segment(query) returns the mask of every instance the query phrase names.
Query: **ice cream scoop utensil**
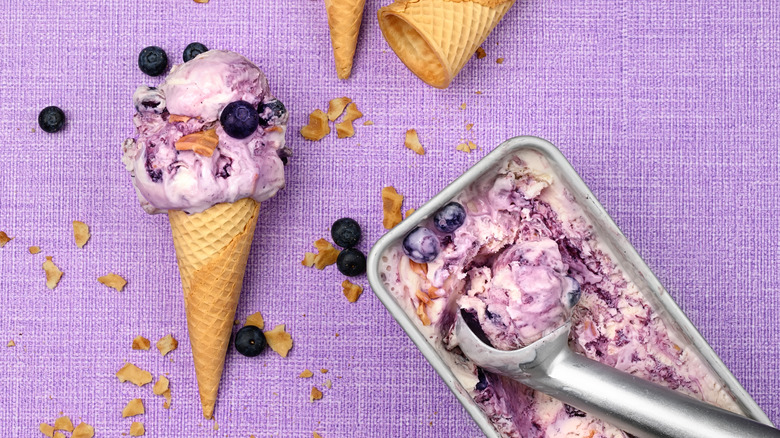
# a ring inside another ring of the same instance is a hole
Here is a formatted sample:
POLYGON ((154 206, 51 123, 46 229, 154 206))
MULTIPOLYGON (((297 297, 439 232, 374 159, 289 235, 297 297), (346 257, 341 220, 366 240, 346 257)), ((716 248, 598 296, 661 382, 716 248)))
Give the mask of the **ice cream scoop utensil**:
POLYGON ((572 406, 606 421, 638 437, 647 438, 760 438, 780 437, 780 430, 730 412, 659 385, 631 375, 573 352, 568 348, 568 337, 571 326, 569 322, 536 341, 518 350, 508 351, 498 350, 484 343, 470 328, 461 310, 456 320, 455 333, 460 349, 475 364, 491 372, 507 376, 572 406))

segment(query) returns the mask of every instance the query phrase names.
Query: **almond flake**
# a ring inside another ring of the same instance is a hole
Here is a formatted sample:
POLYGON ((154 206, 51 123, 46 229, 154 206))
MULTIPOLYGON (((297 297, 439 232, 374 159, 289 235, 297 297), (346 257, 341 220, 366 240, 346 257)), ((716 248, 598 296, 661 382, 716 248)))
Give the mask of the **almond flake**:
POLYGON ((327 117, 329 121, 334 121, 342 114, 344 110, 347 106, 352 100, 347 97, 343 97, 330 100, 328 110, 327 117))
POLYGON ((384 229, 391 229, 402 221, 401 210, 404 197, 398 193, 394 187, 390 186, 383 188, 381 193, 383 202, 383 211, 384 215, 383 222, 384 229))
POLYGON ((409 149, 413 151, 419 155, 425 155, 425 149, 421 144, 417 133, 415 129, 407 129, 404 145, 409 149))
POLYGON ((171 123, 184 122, 186 123, 191 117, 187 116, 171 114, 168 118, 168 122, 171 123))
POLYGON ((406 210, 404 217, 407 218, 413 214, 413 213, 417 210, 413 208, 406 210))
POLYGON ((46 284, 48 288, 53 290, 57 285, 61 278, 64 273, 52 262, 52 256, 46 256, 46 260, 42 265, 46 275, 46 284))
POLYGON ((13 240, 13 238, 9 237, 4 231, 0 231, 0 248, 4 247, 9 241, 13 240))
POLYGON ((45 436, 49 437, 53 437, 54 429, 54 427, 48 424, 44 423, 40 423, 39 428, 40 432, 44 434, 45 436))
POLYGON ((145 429, 143 423, 139 422, 133 422, 130 427, 129 435, 132 436, 143 436, 145 433, 145 429))
POLYGON ((171 390, 169 389, 162 394, 163 396, 166 400, 163 405, 164 409, 169 409, 171 405, 171 399, 172 401, 171 394, 171 390))
POLYGON ((363 291, 363 287, 352 283, 348 280, 344 280, 342 283, 343 293, 349 302, 352 303, 356 302, 361 295, 363 291))
POLYGON ((83 222, 79 221, 72 221, 75 242, 78 247, 83 248, 90 238, 91 235, 89 229, 88 225, 83 222))
POLYGON ((94 428, 88 424, 83 422, 76 426, 70 438, 94 438, 94 428))
POLYGON ((207 157, 211 157, 219 143, 219 139, 215 129, 208 129, 210 130, 201 131, 186 135, 178 139, 175 143, 175 149, 181 151, 188 151, 190 150, 200 155, 207 157))
POLYGON ((470 123, 466 125, 466 129, 467 131, 471 131, 474 125, 475 124, 470 123))
POLYGON ((64 434, 61 432, 58 431, 54 432, 53 438, 66 438, 64 434))
POLYGON ((131 348, 134 350, 149 350, 150 348, 150 340, 142 336, 137 336, 137 337, 133 339, 131 348))
POLYGON ((40 247, 36 246, 30 246, 28 249, 29 253, 32 254, 37 254, 41 252, 41 251, 40 247))
POLYGON ((9 340, 7 344, 7 347, 15 347, 16 345, 14 340, 9 340))
POLYGON ((55 430, 63 430, 69 432, 73 432, 74 428, 72 422, 68 416, 61 416, 55 420, 54 427, 55 430))
POLYGON ((264 330, 264 320, 260 312, 255 312, 255 313, 249 316, 246 321, 245 325, 250 325, 255 326, 262 330, 263 328, 264 330))
POLYGON ((310 401, 311 402, 322 399, 323 394, 320 390, 313 386, 311 390, 310 401))
POLYGON ((486 52, 482 47, 478 47, 476 51, 476 55, 478 59, 482 59, 486 57, 487 56, 486 52))
POLYGON ((325 382, 325 386, 329 389, 333 388, 332 387, 332 381, 329 379, 328 378, 325 382))
POLYGON ((194 0, 195 3, 199 3, 204 4, 209 2, 209 0, 194 0))
POLYGON ((124 418, 144 414, 145 411, 142 399, 138 398, 129 401, 125 407, 122 411, 122 417, 124 418))
POLYGON ((157 341, 156 345, 162 356, 164 356, 178 347, 178 341, 169 334, 157 341))
POLYGON ((322 436, 315 431, 314 433, 313 431, 313 438, 323 438, 322 436))
POLYGON ((300 373, 299 378, 309 378, 313 376, 313 372, 307 369, 304 370, 304 371, 300 373))
POLYGON ((268 344, 272 349, 274 351, 282 357, 286 357, 293 344, 292 338, 285 330, 285 324, 275 326, 273 330, 264 333, 268 344))
POLYGON ((428 316, 427 316, 425 304, 421 302, 418 306, 416 312, 417 314, 424 326, 427 326, 431 324, 431 322, 428 316))
POLYGON ((160 376, 157 381, 153 386, 152 390, 155 395, 162 395, 169 390, 169 380, 164 376, 160 376))
POLYGON ((363 126, 369 126, 374 125, 374 122, 369 120, 363 123, 363 126))
POLYGON ((152 380, 152 374, 141 369, 131 363, 126 363, 116 374, 120 381, 121 382, 129 381, 134 384, 140 387, 151 382, 152 380))
POLYGON ((125 279, 118 275, 113 273, 109 273, 109 274, 99 277, 98 280, 101 284, 103 284, 120 292, 121 292, 127 283, 125 279))
POLYGON ((317 109, 309 115, 309 123, 300 130, 301 135, 307 140, 316 141, 320 140, 330 133, 330 128, 328 124, 328 116, 321 110, 317 109))
POLYGON ((467 105, 465 104, 467 103, 463 103, 458 107, 462 110, 465 110, 467 105))

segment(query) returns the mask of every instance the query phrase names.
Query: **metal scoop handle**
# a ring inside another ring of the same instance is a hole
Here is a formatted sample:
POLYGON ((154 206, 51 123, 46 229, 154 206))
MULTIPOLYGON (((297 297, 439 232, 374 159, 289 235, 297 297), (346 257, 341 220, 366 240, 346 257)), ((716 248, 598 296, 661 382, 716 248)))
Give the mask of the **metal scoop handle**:
POLYGON ((561 401, 606 421, 638 437, 657 438, 769 438, 780 437, 780 430, 730 412, 584 357, 571 351, 568 347, 569 323, 529 346, 515 351, 501 351, 484 344, 472 331, 459 314, 456 324, 456 334, 462 351, 475 363, 488 370, 511 377, 532 388, 545 393, 561 401))

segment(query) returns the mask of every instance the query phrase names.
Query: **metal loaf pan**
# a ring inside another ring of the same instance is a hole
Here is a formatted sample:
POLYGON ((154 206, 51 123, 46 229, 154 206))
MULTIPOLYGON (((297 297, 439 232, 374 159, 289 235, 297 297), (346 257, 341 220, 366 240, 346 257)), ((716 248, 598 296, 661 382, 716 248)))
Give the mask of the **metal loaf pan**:
POLYGON ((771 421, 728 369, 674 301, 560 151, 548 141, 536 137, 522 136, 509 139, 504 142, 379 240, 370 251, 367 269, 368 279, 374 292, 391 314, 406 332, 486 435, 491 438, 500 438, 491 423, 460 383, 452 371, 391 293, 385 287, 380 275, 380 265, 382 254, 402 239, 409 232, 481 177, 494 171, 508 157, 526 150, 536 151, 548 161, 554 172, 581 207, 595 228, 601 242, 609 246, 616 262, 634 283, 667 323, 672 323, 689 344, 695 347, 702 359, 723 382, 747 416, 770 426, 771 421))

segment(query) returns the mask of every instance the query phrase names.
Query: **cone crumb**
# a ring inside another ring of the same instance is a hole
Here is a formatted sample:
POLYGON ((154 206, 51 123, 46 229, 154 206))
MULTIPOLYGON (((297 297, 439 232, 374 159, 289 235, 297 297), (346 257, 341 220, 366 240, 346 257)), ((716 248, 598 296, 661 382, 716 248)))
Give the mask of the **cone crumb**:
POLYGON ((264 333, 269 346, 278 354, 282 357, 286 357, 293 345, 292 337, 285 331, 285 324, 281 324, 276 326, 273 330, 264 333))
POLYGON ((132 436, 143 436, 145 433, 145 429, 143 423, 139 422, 133 422, 130 427, 129 435, 132 436))
POLYGON ((12 339, 8 341, 7 346, 8 347, 15 347, 16 345, 14 340, 12 339))
POLYGON ((482 46, 478 47, 476 51, 476 55, 478 59, 482 59, 486 57, 487 56, 486 52, 482 46))
POLYGON ((470 123, 466 125, 466 129, 467 131, 471 131, 474 125, 475 124, 470 123))
POLYGON ((466 103, 462 103, 459 107, 461 110, 465 110, 467 106, 467 104, 466 103))
POLYGON ((263 328, 264 330, 264 320, 260 312, 255 312, 255 313, 249 316, 246 321, 245 325, 250 325, 255 326, 262 330, 263 328))
POLYGON ((61 416, 55 420, 54 427, 55 430, 63 430, 71 433, 74 429, 72 422, 68 416, 61 416))
POLYGON ((109 274, 99 277, 98 280, 100 283, 105 285, 111 288, 113 288, 119 292, 121 292, 127 283, 125 279, 118 275, 113 273, 109 273, 109 274))
POLYGON ((41 252, 41 250, 39 246, 30 246, 28 249, 29 253, 32 254, 37 254, 41 252))
POLYGON ((322 399, 323 394, 320 390, 313 386, 311 390, 310 398, 310 402, 315 402, 313 401, 318 400, 322 399))
POLYGON ((384 212, 383 224, 384 228, 389 230, 401 222, 402 218, 401 214, 401 210, 404 197, 398 193, 393 186, 383 187, 381 194, 383 202, 383 214, 384 212))
POLYGON ((343 121, 335 125, 338 138, 346 138, 351 137, 355 134, 353 122, 363 116, 362 112, 359 111, 354 103, 350 103, 347 108, 343 121))
POLYGON ((363 287, 352 283, 348 280, 344 280, 342 283, 343 293, 349 302, 352 303, 356 302, 361 295, 363 291, 363 287))
POLYGON ((166 401, 164 402, 163 406, 165 409, 169 409, 171 405, 171 401, 172 399, 171 395, 171 391, 172 390, 168 389, 162 394, 166 401))
POLYGON ((79 221, 72 221, 75 243, 79 248, 83 248, 90 238, 90 233, 88 225, 83 222, 79 221))
POLYGON ((497 58, 496 61, 497 64, 503 64, 504 60, 504 58, 497 58))
POLYGON ((6 232, 2 231, 0 231, 0 248, 4 247, 7 243, 14 239, 13 238, 8 236, 6 232))
POLYGON ((347 106, 352 100, 348 97, 343 97, 330 100, 327 115, 329 121, 335 121, 344 111, 347 106))
POLYGON ((321 110, 317 109, 309 115, 309 123, 300 130, 301 135, 307 140, 316 141, 320 140, 330 133, 330 128, 328 125, 328 116, 321 110))
POLYGON ((178 341, 169 334, 157 341, 156 345, 162 356, 164 356, 178 347, 178 341))
POLYGON ((407 218, 413 214, 416 210, 417 209, 411 208, 407 210, 406 209, 405 216, 403 217, 407 218))
POLYGON ((116 373, 116 377, 122 382, 128 381, 140 387, 151 382, 152 380, 152 374, 143 370, 131 363, 127 363, 116 373))
POLYGON ((94 428, 88 424, 83 422, 76 426, 70 438, 94 438, 94 428))
POLYGON ((369 120, 368 120, 364 122, 363 121, 363 126, 369 126, 374 125, 374 122, 369 120))
POLYGON ((413 151, 419 155, 425 155, 425 150, 420 141, 417 133, 415 129, 407 129, 404 143, 405 147, 413 151))
POLYGON ((137 337, 133 339, 131 348, 134 350, 149 350, 151 345, 150 340, 142 336, 137 336, 137 337))
POLYGON ((44 434, 45 436, 49 437, 53 437, 54 431, 54 427, 46 423, 40 423, 39 428, 40 432, 44 434))
POLYGON ((46 260, 42 266, 44 271, 46 275, 46 284, 48 288, 53 290, 58 284, 63 274, 63 273, 53 262, 53 256, 46 256, 46 260))
POLYGON ((169 380, 164 376, 160 376, 157 381, 153 386, 153 393, 156 395, 163 395, 169 388, 169 380))
POLYGON ((129 401, 125 407, 122 411, 122 417, 124 418, 144 414, 145 411, 142 399, 138 398, 129 401))
POLYGON ((325 384, 326 388, 331 389, 332 387, 332 381, 329 379, 328 378, 325 382, 325 384))
POLYGON ((304 371, 300 373, 298 377, 301 378, 309 378, 313 376, 313 372, 308 369, 305 369, 304 371))
POLYGON ((467 141, 467 142, 459 144, 456 148, 456 150, 461 151, 466 153, 470 153, 473 150, 477 149, 477 145, 470 141, 467 141))

